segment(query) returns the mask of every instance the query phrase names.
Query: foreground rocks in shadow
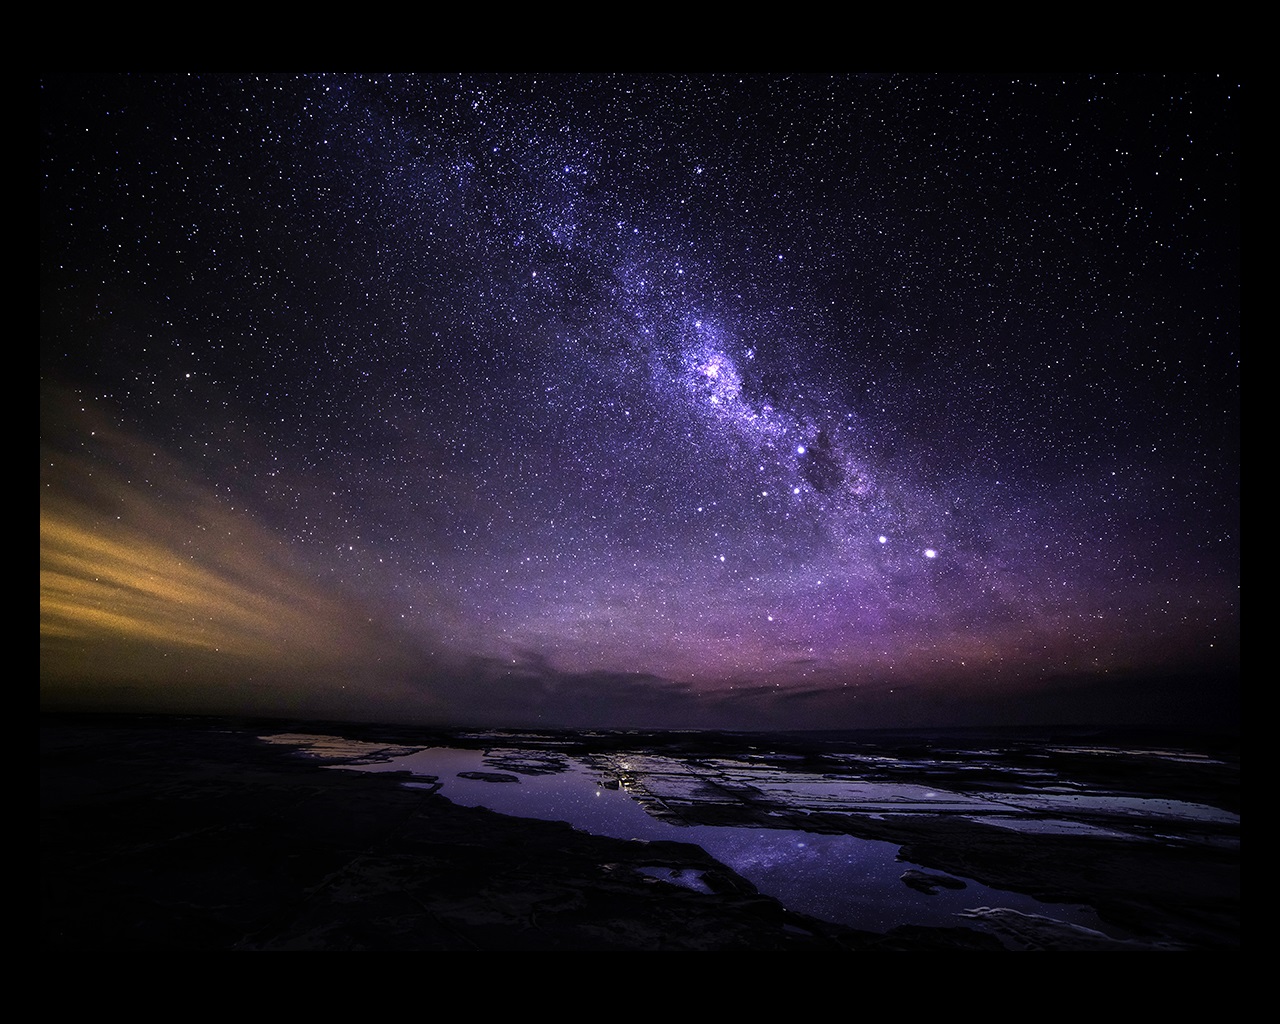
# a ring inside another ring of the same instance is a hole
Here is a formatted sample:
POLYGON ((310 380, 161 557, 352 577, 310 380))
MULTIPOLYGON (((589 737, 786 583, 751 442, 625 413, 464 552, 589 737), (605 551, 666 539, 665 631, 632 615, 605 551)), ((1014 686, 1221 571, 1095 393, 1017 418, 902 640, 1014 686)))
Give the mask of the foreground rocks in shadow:
POLYGON ((681 842, 614 839, 578 831, 563 822, 514 817, 448 802, 431 780, 387 773, 328 770, 322 764, 352 763, 343 736, 389 755, 415 747, 473 742, 489 750, 492 738, 373 726, 341 726, 303 757, 291 745, 260 742, 263 733, 316 732, 317 724, 126 716, 48 716, 41 725, 41 945, 43 949, 436 950, 798 950, 1239 949, 1239 821, 1232 811, 1238 765, 1168 761, 1153 781, 1146 760, 1042 746, 999 753, 893 747, 876 738, 850 746, 787 739, 743 753, 746 738, 727 734, 503 736, 488 771, 466 773, 505 791, 522 776, 562 772, 566 755, 586 760, 659 818, 676 822, 842 834, 894 843, 912 865, 900 881, 930 899, 971 881, 1055 903, 1087 905, 1136 941, 1108 938, 1086 927, 974 902, 954 927, 902 926, 871 932, 792 913, 697 845, 681 842), (1189 794, 1212 805, 1181 804, 1189 794))
POLYGON ((402 788, 394 776, 323 770, 256 740, 252 731, 195 722, 64 721, 45 723, 42 740, 41 947, 46 950, 269 949, 362 950, 810 950, 999 948, 998 941, 967 928, 906 930, 902 935, 863 933, 790 913, 694 845, 621 841, 579 833, 564 823, 519 819, 452 804, 428 790, 402 788), (652 868, 698 873, 711 891, 697 892, 653 878, 652 868))

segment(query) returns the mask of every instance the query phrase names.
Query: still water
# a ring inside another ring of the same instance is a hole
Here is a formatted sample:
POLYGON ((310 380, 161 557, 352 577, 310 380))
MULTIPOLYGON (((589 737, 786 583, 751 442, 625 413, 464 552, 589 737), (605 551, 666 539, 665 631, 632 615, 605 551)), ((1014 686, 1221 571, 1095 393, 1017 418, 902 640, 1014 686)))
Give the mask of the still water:
MULTIPOLYGON (((931 870, 898 859, 899 846, 892 843, 790 830, 708 826, 678 826, 651 816, 611 778, 571 757, 557 760, 563 771, 535 775, 515 774, 494 763, 491 751, 433 748, 398 756, 381 763, 343 766, 357 770, 406 772, 440 779, 442 795, 459 805, 484 807, 507 815, 565 821, 581 831, 620 839, 669 840, 695 844, 792 910, 855 927, 881 932, 902 924, 942 926, 973 925, 959 914, 979 907, 1006 908, 1025 914, 1039 915, 1118 937, 1123 935, 1099 921, 1090 907, 1047 903, 1022 894, 992 889, 966 878, 962 889, 940 889, 933 896, 910 888, 901 879, 907 869, 931 870), (461 777, 461 773, 482 773, 490 779, 461 777)), ((673 883, 706 890, 697 875, 673 876, 667 868, 654 868, 654 876, 673 883)), ((424 782, 405 782, 406 786, 433 786, 424 782)))

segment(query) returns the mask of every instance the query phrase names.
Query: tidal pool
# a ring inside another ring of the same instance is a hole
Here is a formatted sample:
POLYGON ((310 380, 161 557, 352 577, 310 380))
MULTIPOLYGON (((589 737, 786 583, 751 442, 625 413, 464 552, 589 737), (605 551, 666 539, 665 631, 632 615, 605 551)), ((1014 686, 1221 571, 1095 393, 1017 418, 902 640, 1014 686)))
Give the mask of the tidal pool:
MULTIPOLYGON (((627 840, 670 840, 695 844, 792 910, 854 927, 881 932, 903 924, 939 926, 975 925, 964 913, 983 907, 1042 917, 1123 940, 1127 935, 1101 922, 1090 907, 1045 903, 1020 893, 992 889, 970 879, 959 879, 964 888, 940 888, 932 895, 905 885, 901 876, 912 867, 938 877, 941 873, 898 859, 899 846, 886 842, 784 829, 676 825, 651 816, 613 776, 574 757, 513 750, 474 750, 437 747, 405 753, 385 751, 386 760, 333 766, 348 770, 403 772, 438 780, 441 795, 460 805, 481 807, 512 816, 564 821, 581 831, 627 840)), ((696 872, 674 873, 667 868, 655 868, 650 874, 670 883, 706 890, 696 872)), ((435 788, 437 783, 424 779, 405 786, 435 788)))

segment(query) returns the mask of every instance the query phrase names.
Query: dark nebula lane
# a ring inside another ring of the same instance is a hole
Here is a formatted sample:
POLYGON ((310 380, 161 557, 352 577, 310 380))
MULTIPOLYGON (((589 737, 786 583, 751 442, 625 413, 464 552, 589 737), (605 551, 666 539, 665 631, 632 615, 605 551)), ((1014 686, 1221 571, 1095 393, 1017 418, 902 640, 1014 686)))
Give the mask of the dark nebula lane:
POLYGON ((1239 669, 1239 79, 1205 75, 52 75, 41 79, 41 693, 44 706, 277 712, 449 724, 805 728, 1084 720, 1231 723, 1239 669))

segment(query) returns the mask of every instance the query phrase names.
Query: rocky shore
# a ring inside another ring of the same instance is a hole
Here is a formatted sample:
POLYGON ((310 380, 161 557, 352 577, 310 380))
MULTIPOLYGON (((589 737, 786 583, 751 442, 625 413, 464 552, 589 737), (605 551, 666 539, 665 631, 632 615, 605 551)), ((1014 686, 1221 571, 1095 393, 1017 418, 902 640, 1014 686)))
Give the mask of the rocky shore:
MULTIPOLYGON (((245 720, 46 715, 41 726, 41 948, 48 950, 904 950, 991 950, 1054 947, 1047 938, 1010 946, 1000 933, 1028 933, 1027 922, 999 919, 947 928, 901 927, 882 933, 854 929, 791 912, 692 843, 629 841, 585 834, 562 822, 516 818, 453 804, 428 787, 407 789, 394 775, 320 770, 288 748, 259 741, 264 724, 245 720), (709 892, 664 883, 654 874, 697 871, 709 892)), ((1238 948, 1239 853, 1144 844, 1104 865, 1086 841, 1065 844, 1075 858, 1038 856, 1035 838, 940 818, 879 825, 912 848, 912 861, 938 870, 1020 884, 1053 898, 1087 898, 1170 948, 1238 948)), ((905 886, 943 885, 936 877, 908 873, 905 886)), ((432 742, 419 731, 411 736, 382 734, 387 742, 432 742)))

